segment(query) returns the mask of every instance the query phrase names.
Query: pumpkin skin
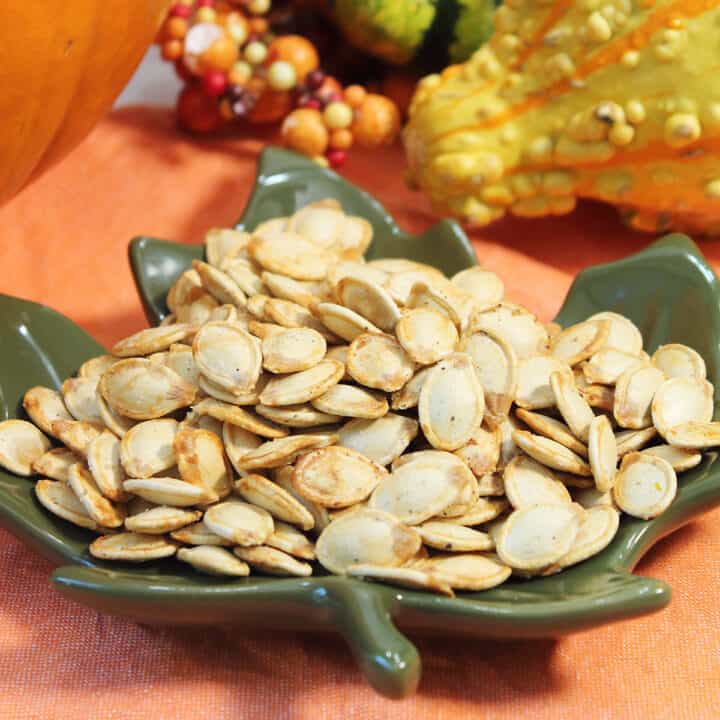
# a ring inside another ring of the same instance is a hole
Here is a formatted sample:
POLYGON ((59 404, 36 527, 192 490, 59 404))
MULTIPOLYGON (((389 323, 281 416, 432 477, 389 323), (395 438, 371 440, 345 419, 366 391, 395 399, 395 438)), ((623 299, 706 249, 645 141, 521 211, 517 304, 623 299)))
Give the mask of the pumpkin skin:
POLYGON ((640 3, 627 0, 592 2, 510 0, 495 12, 495 32, 486 46, 476 52, 468 62, 422 79, 410 106, 410 120, 404 134, 411 182, 428 192, 437 211, 454 214, 471 225, 483 226, 509 212, 526 218, 571 212, 579 196, 613 203, 633 228, 654 232, 673 229, 703 234, 720 234, 720 76, 716 73, 720 20, 720 5, 710 0, 660 0, 640 3))
POLYGON ((170 0, 64 0, 59 5, 23 0, 7 0, 3 5, 3 21, 0 36, 2 59, 0 68, 0 204, 10 198, 28 182, 66 154, 87 134, 97 121, 111 106, 117 94, 121 91, 153 39, 165 15, 170 0))

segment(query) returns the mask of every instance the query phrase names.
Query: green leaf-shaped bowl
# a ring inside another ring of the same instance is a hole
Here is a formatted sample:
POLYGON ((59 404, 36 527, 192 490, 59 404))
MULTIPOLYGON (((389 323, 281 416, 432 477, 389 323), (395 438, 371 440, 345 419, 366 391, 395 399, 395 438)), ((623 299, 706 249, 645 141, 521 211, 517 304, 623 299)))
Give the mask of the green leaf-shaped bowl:
MULTIPOLYGON (((144 622, 183 625, 236 624, 255 629, 337 630, 345 637, 363 672, 378 691, 392 698, 412 694, 420 678, 419 652, 400 631, 456 633, 468 636, 538 637, 556 636, 660 610, 670 601, 670 588, 663 582, 631 574, 638 560, 658 539, 720 503, 720 473, 715 453, 709 453, 698 467, 682 476, 676 501, 660 518, 646 522, 625 518, 613 543, 599 555, 556 576, 510 583, 483 593, 464 593, 452 599, 344 578, 320 575, 305 579, 276 579, 258 576, 233 581, 202 576, 171 560, 139 566, 102 563, 90 557, 86 547, 92 535, 46 513, 34 498, 31 481, 0 472, 0 524, 60 567, 51 575, 55 588, 68 597, 99 610, 144 622)), ((628 315, 642 330, 649 351, 666 342, 683 342, 697 349, 707 361, 709 379, 718 387, 720 367, 720 310, 717 279, 695 245, 685 236, 673 235, 622 261, 586 270, 577 277, 556 320, 563 325, 574 323, 597 311, 609 309, 628 315)), ((335 196, 347 210, 370 219, 376 232, 370 256, 405 256, 429 262, 451 273, 476 262, 468 239, 454 223, 443 221, 418 237, 404 234, 375 200, 332 173, 290 152, 272 149, 262 154, 256 186, 239 226, 250 229, 269 217, 289 214, 309 201, 335 196)), ((24 390, 35 384, 56 387, 86 359, 103 349, 68 319, 43 306, 0 295, 0 418, 20 416, 24 390)), ((132 241, 129 252, 141 296, 151 323, 159 321, 166 312, 164 298, 170 283, 203 249, 144 237, 132 241)))

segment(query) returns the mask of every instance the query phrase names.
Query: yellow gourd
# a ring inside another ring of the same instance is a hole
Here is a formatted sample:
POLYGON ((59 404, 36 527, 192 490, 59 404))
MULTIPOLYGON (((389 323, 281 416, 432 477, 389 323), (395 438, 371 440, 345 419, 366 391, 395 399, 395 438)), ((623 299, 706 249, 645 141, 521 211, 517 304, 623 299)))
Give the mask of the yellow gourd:
POLYGON ((509 212, 526 218, 569 213, 580 196, 614 203, 631 226, 646 231, 680 230, 719 235, 720 229, 720 3, 707 0, 509 0, 495 12, 495 31, 489 42, 466 62, 422 79, 411 103, 409 122, 404 132, 410 182, 428 192, 438 212, 454 214, 471 225, 485 225, 509 212))

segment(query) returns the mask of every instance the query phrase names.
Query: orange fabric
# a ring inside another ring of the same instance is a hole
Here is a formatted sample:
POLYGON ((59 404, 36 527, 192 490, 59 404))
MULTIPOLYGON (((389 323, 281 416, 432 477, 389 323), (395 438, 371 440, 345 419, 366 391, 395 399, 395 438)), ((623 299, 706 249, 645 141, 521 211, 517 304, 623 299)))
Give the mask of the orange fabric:
MULTIPOLYGON (((668 609, 653 616, 557 640, 510 642, 456 638, 416 639, 425 665, 418 695, 396 704, 379 697, 365 684, 340 638, 289 633, 257 635, 247 631, 157 629, 105 616, 63 600, 47 584, 50 567, 10 536, 0 530, 0 718, 174 719, 387 718, 422 720, 501 718, 720 718, 720 618, 716 587, 720 574, 720 512, 715 512, 679 531, 653 549, 638 571, 671 583, 675 598, 668 609)), ((252 184, 256 152, 268 138, 191 141, 176 134, 169 116, 160 111, 128 110, 109 116, 73 155, 0 211, 0 291, 44 302, 69 315, 105 345, 145 325, 124 254, 128 238, 143 233, 199 243, 206 227, 231 223, 240 213, 252 184)), ((611 209, 586 204, 570 217, 531 222, 510 220, 473 236, 480 261, 503 276, 510 297, 535 309, 543 319, 552 318, 577 270, 640 250, 650 238, 624 230, 611 209)), ((400 150, 371 153, 354 150, 344 175, 377 195, 404 227, 418 231, 433 221, 423 201, 402 187, 400 150)), ((703 247, 718 269, 720 265, 720 244, 708 241, 703 247)))

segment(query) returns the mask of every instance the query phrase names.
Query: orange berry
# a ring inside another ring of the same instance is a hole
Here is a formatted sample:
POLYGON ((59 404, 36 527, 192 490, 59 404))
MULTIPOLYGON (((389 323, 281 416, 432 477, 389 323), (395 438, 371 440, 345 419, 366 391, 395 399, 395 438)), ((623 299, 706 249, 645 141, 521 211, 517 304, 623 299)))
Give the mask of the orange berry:
POLYGON ((350 130, 346 129, 338 129, 340 130, 335 130, 330 134, 329 143, 330 148, 338 150, 347 150, 352 146, 353 140, 353 136, 350 130))
POLYGON ((319 64, 319 56, 313 44, 304 37, 297 35, 283 35, 273 40, 268 49, 270 55, 273 59, 288 62, 294 67, 298 79, 301 83, 307 74, 318 68, 319 64))
POLYGON ((344 101, 353 108, 357 108, 361 106, 367 95, 366 89, 359 85, 349 85, 344 92, 344 101))
POLYGON ((248 20, 248 24, 250 32, 258 35, 262 35, 266 33, 269 27, 268 23, 266 19, 261 17, 253 17, 248 20))
POLYGON ((170 17, 165 23, 164 31, 167 37, 173 39, 181 39, 185 37, 188 29, 188 23, 186 19, 179 17, 170 17))
POLYGON ((355 116, 351 128, 354 138, 358 145, 369 147, 392 143, 400 130, 400 114, 396 105, 389 99, 381 95, 369 93, 361 106, 355 110, 355 116))
POLYGON ((238 59, 238 48, 228 35, 222 35, 210 45, 206 51, 199 57, 200 65, 203 70, 209 70, 211 69, 225 71, 229 69, 238 59))
POLYGON ((278 121, 287 115, 290 111, 292 107, 293 101, 291 93, 284 91, 278 91, 267 88, 259 96, 257 101, 247 116, 249 121, 255 123, 273 123, 278 121))
POLYGON ((282 125, 281 131, 282 139, 287 147, 312 157, 322 155, 327 148, 328 140, 328 132, 320 112, 314 109, 304 108, 295 110, 286 117, 282 125))
POLYGON ((183 56, 183 44, 181 40, 174 39, 166 41, 162 44, 161 53, 163 59, 173 62, 183 56))

